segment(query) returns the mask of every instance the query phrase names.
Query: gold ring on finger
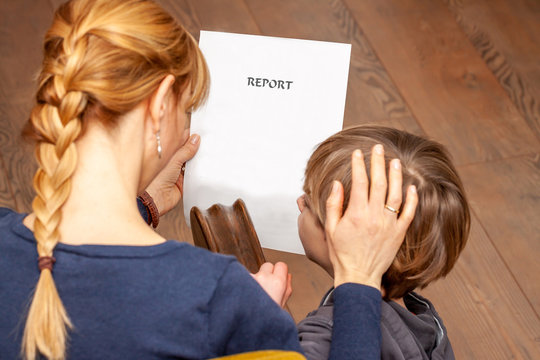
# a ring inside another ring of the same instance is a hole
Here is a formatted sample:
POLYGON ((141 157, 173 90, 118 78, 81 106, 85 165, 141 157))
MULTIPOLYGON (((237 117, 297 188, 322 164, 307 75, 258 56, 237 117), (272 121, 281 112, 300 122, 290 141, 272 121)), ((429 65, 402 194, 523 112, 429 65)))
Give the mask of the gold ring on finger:
POLYGON ((389 211, 395 214, 398 214, 399 212, 399 210, 392 207, 387 204, 385 204, 384 208, 389 211))

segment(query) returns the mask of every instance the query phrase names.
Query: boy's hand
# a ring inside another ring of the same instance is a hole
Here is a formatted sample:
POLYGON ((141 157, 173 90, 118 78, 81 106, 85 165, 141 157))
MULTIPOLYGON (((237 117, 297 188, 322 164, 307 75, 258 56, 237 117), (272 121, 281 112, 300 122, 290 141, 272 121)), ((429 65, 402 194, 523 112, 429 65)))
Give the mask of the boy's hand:
POLYGON ((343 197, 343 188, 341 182, 335 181, 330 195, 327 201, 327 213, 325 227, 330 256, 334 269, 334 283, 335 287, 347 282, 359 283, 371 286, 380 290, 382 277, 392 262, 403 241, 408 227, 413 219, 418 199, 415 187, 411 185, 407 190, 406 201, 401 213, 397 213, 394 209, 400 209, 402 198, 402 177, 400 161, 396 159, 392 160, 389 167, 389 181, 387 197, 387 181, 385 171, 384 148, 377 144, 372 151, 371 164, 371 184, 369 184, 362 153, 357 149, 352 156, 352 188, 348 208, 342 217, 343 197))
POLYGON ((277 304, 283 308, 292 293, 292 284, 291 286, 292 275, 288 273, 288 267, 284 262, 279 262, 274 265, 269 262, 265 262, 257 273, 252 275, 259 284, 277 304))

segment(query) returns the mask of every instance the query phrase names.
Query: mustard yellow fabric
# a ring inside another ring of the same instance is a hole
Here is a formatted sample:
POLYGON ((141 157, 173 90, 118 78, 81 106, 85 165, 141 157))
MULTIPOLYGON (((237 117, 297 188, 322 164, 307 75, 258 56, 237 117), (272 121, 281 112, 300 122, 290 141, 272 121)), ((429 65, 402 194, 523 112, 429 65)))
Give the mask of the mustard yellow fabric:
POLYGON ((226 356, 224 357, 214 358, 214 360, 277 360, 307 360, 304 356, 296 352, 289 351, 267 350, 262 351, 257 351, 238 354, 226 356))

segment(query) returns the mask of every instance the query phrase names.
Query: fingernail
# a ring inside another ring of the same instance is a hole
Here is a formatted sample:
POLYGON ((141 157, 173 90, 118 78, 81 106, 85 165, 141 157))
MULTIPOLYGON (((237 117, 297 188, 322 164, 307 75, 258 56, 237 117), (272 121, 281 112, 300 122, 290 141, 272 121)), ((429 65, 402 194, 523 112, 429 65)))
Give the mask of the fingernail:
POLYGON ((363 156, 362 151, 360 149, 356 149, 353 154, 354 154, 355 157, 360 158, 363 156))
POLYGON ((375 145, 375 151, 377 154, 382 155, 384 151, 383 148, 384 147, 380 144, 376 144, 378 145, 375 145))
POLYGON ((416 187, 415 185, 411 185, 410 187, 410 191, 413 193, 416 193, 417 192, 416 187))
POLYGON ((339 184, 338 186, 338 182, 339 181, 335 180, 334 179, 331 192, 334 193, 336 193, 338 190, 339 184))
POLYGON ((192 137, 190 141, 192 145, 193 144, 194 145, 198 143, 200 139, 200 136, 196 134, 195 134, 193 135, 192 136, 192 137))
POLYGON ((394 159, 392 165, 395 169, 399 170, 401 168, 401 164, 399 159, 394 159))

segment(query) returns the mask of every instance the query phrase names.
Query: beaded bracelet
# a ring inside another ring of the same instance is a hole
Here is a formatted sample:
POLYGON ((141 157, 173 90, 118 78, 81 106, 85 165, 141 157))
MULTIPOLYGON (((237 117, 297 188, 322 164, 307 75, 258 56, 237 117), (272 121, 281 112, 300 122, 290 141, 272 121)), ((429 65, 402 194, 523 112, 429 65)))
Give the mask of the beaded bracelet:
POLYGON ((147 210, 149 217, 148 222, 149 226, 151 224, 153 228, 157 227, 159 223, 159 216, 160 218, 159 212, 152 197, 145 191, 139 196, 139 197, 143 204, 147 210))

